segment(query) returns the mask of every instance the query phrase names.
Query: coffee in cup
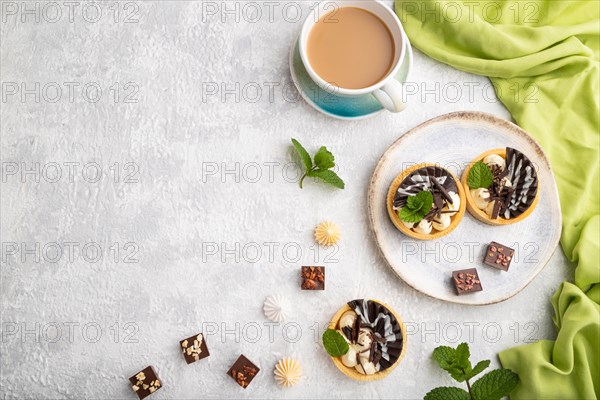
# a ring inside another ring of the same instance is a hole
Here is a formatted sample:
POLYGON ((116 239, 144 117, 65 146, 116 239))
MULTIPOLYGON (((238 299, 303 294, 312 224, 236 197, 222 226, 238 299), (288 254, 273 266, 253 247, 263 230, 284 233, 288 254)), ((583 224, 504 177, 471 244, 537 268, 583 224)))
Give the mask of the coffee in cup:
POLYGON ((392 34, 384 22, 376 15, 367 10, 356 7, 349 6, 336 9, 322 16, 314 25, 309 33, 307 47, 308 59, 315 72, 325 81, 335 86, 348 89, 362 89, 373 85, 382 80, 390 71, 394 65, 395 55, 395 46, 392 34))
POLYGON ((392 112, 401 112, 406 106, 404 101, 403 86, 397 75, 405 59, 407 40, 400 21, 392 9, 379 0, 324 0, 314 7, 302 26, 299 39, 299 50, 303 65, 311 79, 322 89, 336 96, 355 97, 370 94, 386 109, 392 112))

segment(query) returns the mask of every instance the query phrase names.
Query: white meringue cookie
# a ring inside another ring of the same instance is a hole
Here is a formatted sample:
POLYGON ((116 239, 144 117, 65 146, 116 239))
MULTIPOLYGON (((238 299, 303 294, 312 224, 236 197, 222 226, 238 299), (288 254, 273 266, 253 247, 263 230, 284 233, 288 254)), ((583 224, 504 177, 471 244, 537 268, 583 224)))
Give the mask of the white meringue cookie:
POLYGON ((500 170, 505 170, 506 163, 505 159, 500 156, 496 154, 493 154, 486 156, 483 160, 483 162, 490 167, 494 165, 496 165, 502 169, 500 170))
POLYGON ((445 211, 458 211, 460 206, 460 198, 458 194, 454 192, 450 191, 448 193, 452 200, 452 203, 446 202, 446 204, 443 208, 442 210, 445 211))
POLYGON ((341 316, 339 324, 340 329, 346 327, 352 327, 354 324, 357 317, 357 314, 353 311, 347 311, 341 316))
POLYGON ((472 197, 476 205, 479 209, 485 210, 489 203, 490 194, 488 189, 480 188, 478 189, 474 189, 470 190, 471 197, 472 197))
POLYGON ((438 231, 442 231, 446 229, 450 226, 451 222, 451 217, 447 214, 440 214, 440 215, 434 218, 432 222, 432 227, 438 231))
POLYGON ((357 357, 357 353, 353 346, 350 346, 348 351, 346 354, 342 355, 341 360, 344 365, 351 368, 357 366, 358 362, 357 357))
POLYGON ((430 234, 432 230, 432 226, 431 222, 427 221, 426 219, 422 219, 418 224, 417 226, 412 229, 417 233, 424 234, 430 234))
POLYGON ((283 322, 287 318, 288 310, 288 303, 281 295, 277 294, 277 295, 268 296, 265 301, 263 306, 263 310, 266 317, 270 320, 274 322, 283 322))

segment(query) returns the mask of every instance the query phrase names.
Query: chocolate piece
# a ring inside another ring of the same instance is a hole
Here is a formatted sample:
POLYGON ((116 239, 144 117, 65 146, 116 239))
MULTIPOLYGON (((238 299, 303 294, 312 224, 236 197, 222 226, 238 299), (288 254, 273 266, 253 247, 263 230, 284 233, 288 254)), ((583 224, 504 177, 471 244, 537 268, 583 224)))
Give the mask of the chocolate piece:
POLYGON ((245 389, 250 383, 258 373, 260 369, 243 355, 240 355, 233 365, 227 373, 230 376, 243 388, 245 389))
POLYGON ((159 379, 153 367, 149 366, 144 369, 135 375, 129 378, 132 385, 132 389, 136 392, 140 400, 143 399, 162 387, 162 383, 159 379))
POLYGON ((325 267, 317 266, 302 266, 301 271, 301 276, 302 280, 301 289, 306 290, 325 290, 325 267))
POLYGON ((210 355, 207 346, 206 341, 202 333, 198 334, 190 337, 179 342, 185 361, 189 364, 194 363, 194 362, 207 357, 210 355))
POLYGON ((373 339, 368 359, 376 365, 380 365, 380 371, 387 369, 397 361, 403 348, 403 340, 401 327, 393 314, 386 307, 381 304, 371 300, 358 299, 347 303, 357 315, 357 321, 360 320, 360 327, 370 327, 373 332, 372 337, 373 339), (372 351, 374 347, 375 351, 372 351))
POLYGON ((458 193, 456 182, 450 173, 446 170, 437 166, 427 166, 416 170, 409 174, 401 183, 395 195, 393 203, 393 209, 397 210, 405 206, 409 196, 413 196, 422 191, 429 191, 433 193, 438 190, 443 198, 449 197, 448 192, 458 193), (432 184, 432 179, 443 188, 444 192, 440 191, 435 183, 432 184))
POLYGON ((474 292, 482 291, 483 289, 476 268, 471 268, 469 269, 460 270, 452 272, 452 281, 457 291, 457 295, 461 295, 474 292))
POLYGON ((484 259, 484 264, 504 271, 508 271, 509 267, 514 256, 514 249, 508 247, 496 242, 491 242, 488 246, 484 259))

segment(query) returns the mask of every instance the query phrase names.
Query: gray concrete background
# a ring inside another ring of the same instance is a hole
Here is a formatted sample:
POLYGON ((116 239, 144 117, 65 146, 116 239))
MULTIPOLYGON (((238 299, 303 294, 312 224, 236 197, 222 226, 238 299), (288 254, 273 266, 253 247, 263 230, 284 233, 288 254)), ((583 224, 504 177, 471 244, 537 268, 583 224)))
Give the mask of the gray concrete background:
POLYGON ((336 121, 318 113, 300 99, 290 81, 287 53, 312 2, 243 2, 177 1, 62 3, 3 1, 0 50, 2 91, 1 114, 1 319, 2 325, 0 398, 135 398, 126 379, 149 364, 154 365, 165 385, 153 398, 420 398, 432 387, 453 384, 449 376, 434 365, 430 354, 437 345, 469 341, 474 360, 490 358, 497 367, 496 352, 537 339, 554 338, 549 299, 562 280, 571 278, 571 269, 559 249, 535 281, 510 300, 492 306, 472 307, 444 303, 415 292, 392 274, 380 257, 369 230, 366 208, 366 188, 379 156, 403 132, 432 117, 458 110, 481 110, 509 119, 506 109, 496 99, 488 79, 460 72, 417 52, 410 81, 409 110, 399 115, 384 114, 359 122, 336 121), (347 300, 371 296, 387 302, 404 318, 409 329, 408 353, 401 365, 385 380, 366 384, 353 382, 337 371, 316 339, 332 314, 347 300), (310 181, 300 190, 289 137, 296 137, 312 152, 325 144, 335 155, 347 187, 343 192, 310 181), (303 363, 305 376, 299 385, 289 390, 278 389, 272 377, 275 361, 291 354, 303 363), (262 301, 269 294, 282 293, 293 305, 288 325, 270 327, 262 314, 262 301), (211 357, 188 367, 178 352, 178 340, 205 331, 211 357), (297 277, 299 266, 310 263, 327 266, 327 290, 320 293, 300 292, 297 277), (344 235, 337 251, 320 249, 312 242, 312 228, 324 218, 338 222, 344 235), (261 367, 261 373, 244 392, 225 373, 241 352, 261 367))

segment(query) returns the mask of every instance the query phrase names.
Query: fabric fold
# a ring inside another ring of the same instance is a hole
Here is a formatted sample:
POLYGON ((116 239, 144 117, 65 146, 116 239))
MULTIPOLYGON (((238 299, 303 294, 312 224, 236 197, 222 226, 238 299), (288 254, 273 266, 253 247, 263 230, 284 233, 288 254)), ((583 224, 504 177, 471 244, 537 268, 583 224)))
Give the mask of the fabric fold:
POLYGON ((499 354, 502 365, 520 374, 521 383, 513 393, 511 398, 534 399, 579 399, 600 397, 600 109, 599 63, 600 43, 600 1, 480 1, 396 0, 395 9, 413 45, 434 59, 465 71, 490 77, 498 97, 510 112, 516 123, 536 138, 550 159, 558 186, 563 218, 561 245, 565 254, 576 266, 575 283, 564 282, 551 299, 555 312, 554 320, 558 333, 555 341, 543 340, 504 351, 499 354))

